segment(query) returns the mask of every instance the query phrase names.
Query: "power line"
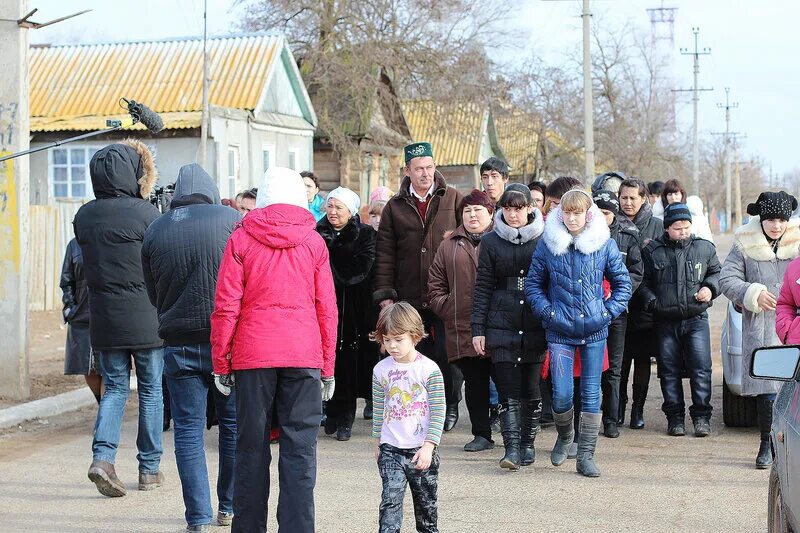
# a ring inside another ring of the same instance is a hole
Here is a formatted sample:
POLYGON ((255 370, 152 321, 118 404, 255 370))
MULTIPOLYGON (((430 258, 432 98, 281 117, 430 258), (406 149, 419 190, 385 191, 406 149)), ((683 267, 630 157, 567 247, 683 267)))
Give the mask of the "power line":
POLYGON ((698 88, 698 78, 700 69, 699 64, 699 59, 701 55, 710 55, 712 49, 705 47, 701 50, 698 41, 699 27, 693 27, 692 31, 694 35, 694 51, 690 51, 684 47, 680 49, 682 55, 693 55, 693 89, 674 89, 673 92, 693 92, 693 168, 694 194, 699 196, 700 192, 699 183, 699 155, 698 132, 698 112, 699 92, 704 91, 713 91, 713 88, 698 88))

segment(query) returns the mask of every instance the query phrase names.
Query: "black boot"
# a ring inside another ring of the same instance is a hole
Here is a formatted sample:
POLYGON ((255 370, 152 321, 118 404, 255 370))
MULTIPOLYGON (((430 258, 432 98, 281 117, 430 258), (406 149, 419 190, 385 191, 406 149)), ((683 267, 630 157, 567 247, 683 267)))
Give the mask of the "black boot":
POLYGON ((576 466, 577 472, 586 477, 600 477, 600 472, 594 461, 594 455, 599 431, 601 424, 601 414, 582 412, 580 418, 580 433, 578 439, 578 448, 576 466))
POLYGON ((634 384, 632 388, 633 390, 633 400, 631 412, 630 429, 642 429, 645 425, 643 416, 643 412, 648 390, 648 385, 644 385, 634 384))
POLYGON ((454 404, 448 404, 446 408, 446 413, 444 427, 444 431, 447 432, 451 431, 455 426, 459 418, 458 403, 454 404))
POLYGON ((774 401, 763 397, 758 397, 756 402, 757 410, 757 415, 760 432, 760 445, 756 461, 756 469, 765 469, 773 464, 773 458, 770 441, 773 407, 774 401))
POLYGON ((515 471, 519 470, 520 464, 520 402, 516 399, 508 399, 505 405, 501 406, 500 418, 501 422, 501 429, 505 450, 505 454, 500 463, 500 467, 515 471))
POLYGON ((617 426, 624 426, 627 404, 627 397, 623 397, 621 394, 618 409, 618 415, 617 426))
POLYGON ((525 400, 521 402, 521 433, 520 442, 521 466, 527 466, 533 464, 535 460, 535 453, 534 444, 536 436, 540 429, 540 422, 542 411, 541 399, 525 400))
POLYGON ((557 413, 553 412, 553 416, 558 435, 551 454, 551 463, 555 466, 560 466, 566 461, 569 449, 573 441, 575 433, 573 425, 574 411, 572 407, 566 413, 557 413))

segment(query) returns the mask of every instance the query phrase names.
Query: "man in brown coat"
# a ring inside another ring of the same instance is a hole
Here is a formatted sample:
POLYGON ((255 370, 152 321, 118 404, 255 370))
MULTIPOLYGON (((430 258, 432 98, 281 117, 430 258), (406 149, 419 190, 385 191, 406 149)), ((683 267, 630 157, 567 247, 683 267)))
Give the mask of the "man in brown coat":
POLYGON ((429 337, 419 344, 418 350, 438 363, 443 375, 448 406, 445 430, 450 431, 457 420, 457 393, 453 390, 452 379, 445 348, 443 322, 431 310, 427 291, 429 270, 446 231, 455 229, 461 222, 461 215, 456 210, 463 197, 453 188, 448 187, 443 176, 437 171, 430 142, 418 142, 404 148, 405 159, 404 176, 398 193, 390 199, 382 212, 377 241, 373 299, 383 307, 401 299, 410 303, 421 313, 429 337))

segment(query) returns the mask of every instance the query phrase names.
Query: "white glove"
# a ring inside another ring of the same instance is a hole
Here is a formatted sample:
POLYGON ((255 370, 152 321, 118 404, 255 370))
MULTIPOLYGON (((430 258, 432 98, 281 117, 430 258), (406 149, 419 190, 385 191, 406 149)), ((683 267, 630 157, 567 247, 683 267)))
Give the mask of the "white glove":
POLYGON ((322 401, 329 401, 333 397, 335 389, 335 377, 323 377, 321 379, 322 401))
POLYGON ((234 374, 226 374, 220 375, 214 374, 214 382, 217 389, 220 393, 226 396, 229 396, 235 383, 234 374))

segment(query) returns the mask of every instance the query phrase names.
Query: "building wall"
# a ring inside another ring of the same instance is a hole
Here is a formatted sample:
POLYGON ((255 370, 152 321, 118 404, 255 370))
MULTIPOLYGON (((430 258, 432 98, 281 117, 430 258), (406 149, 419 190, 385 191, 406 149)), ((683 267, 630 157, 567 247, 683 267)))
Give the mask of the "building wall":
POLYGON ((465 194, 470 192, 474 188, 479 188, 479 175, 477 166, 440 166, 436 168, 443 174, 448 185, 454 187, 460 192, 465 194))

